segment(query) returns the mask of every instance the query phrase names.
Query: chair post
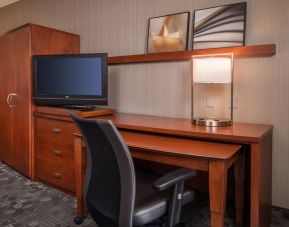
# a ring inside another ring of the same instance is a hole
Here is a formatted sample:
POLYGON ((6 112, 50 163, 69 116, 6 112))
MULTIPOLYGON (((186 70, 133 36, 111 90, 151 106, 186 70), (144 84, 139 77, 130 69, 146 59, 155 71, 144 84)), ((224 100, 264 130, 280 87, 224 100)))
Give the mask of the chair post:
POLYGON ((179 182, 174 186, 173 195, 169 205, 169 208, 167 222, 167 227, 171 227, 179 223, 181 212, 182 200, 184 188, 184 182, 179 182))

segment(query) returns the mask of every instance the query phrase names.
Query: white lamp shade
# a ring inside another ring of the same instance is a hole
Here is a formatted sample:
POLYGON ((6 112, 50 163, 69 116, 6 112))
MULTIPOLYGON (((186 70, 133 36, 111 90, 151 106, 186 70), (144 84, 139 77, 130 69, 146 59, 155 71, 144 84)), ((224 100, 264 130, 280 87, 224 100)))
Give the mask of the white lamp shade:
POLYGON ((218 56, 220 57, 207 57, 193 58, 193 82, 198 83, 231 83, 232 77, 232 59, 228 57, 222 57, 218 56))

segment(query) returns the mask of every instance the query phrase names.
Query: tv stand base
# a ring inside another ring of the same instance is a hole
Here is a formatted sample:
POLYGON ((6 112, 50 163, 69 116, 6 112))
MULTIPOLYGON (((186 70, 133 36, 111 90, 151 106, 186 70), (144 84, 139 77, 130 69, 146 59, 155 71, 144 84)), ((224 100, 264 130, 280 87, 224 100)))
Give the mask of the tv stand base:
POLYGON ((88 110, 90 109, 82 110, 84 109, 81 110, 73 108, 74 109, 64 108, 46 107, 42 106, 38 106, 36 109, 36 112, 45 114, 52 115, 63 116, 68 117, 70 116, 70 112, 72 111, 76 112, 79 116, 84 117, 90 117, 106 115, 114 114, 116 111, 115 109, 109 108, 98 108, 94 107, 94 109, 88 110))
POLYGON ((92 111, 96 109, 96 108, 95 106, 83 105, 64 105, 66 106, 62 106, 64 107, 62 108, 69 109, 80 111, 92 111))

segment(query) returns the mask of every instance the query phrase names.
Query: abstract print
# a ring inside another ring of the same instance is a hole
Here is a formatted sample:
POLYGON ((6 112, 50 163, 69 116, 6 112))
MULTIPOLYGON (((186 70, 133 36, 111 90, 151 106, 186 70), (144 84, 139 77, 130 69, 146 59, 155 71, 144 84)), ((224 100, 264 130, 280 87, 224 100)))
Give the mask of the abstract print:
POLYGON ((199 49, 214 48, 224 47, 239 46, 244 45, 245 37, 245 30, 246 8, 246 2, 242 2, 244 3, 239 3, 212 8, 197 10, 194 12, 193 31, 193 50, 199 49))

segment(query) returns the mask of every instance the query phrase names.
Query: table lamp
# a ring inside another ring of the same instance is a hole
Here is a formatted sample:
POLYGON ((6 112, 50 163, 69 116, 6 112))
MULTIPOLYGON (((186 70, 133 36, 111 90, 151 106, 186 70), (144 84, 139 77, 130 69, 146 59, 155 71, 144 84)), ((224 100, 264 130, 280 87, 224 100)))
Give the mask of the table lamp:
POLYGON ((192 123, 194 124, 206 126, 223 126, 232 125, 233 115, 233 83, 232 85, 233 77, 233 53, 227 54, 203 55, 193 56, 192 59, 192 123))

